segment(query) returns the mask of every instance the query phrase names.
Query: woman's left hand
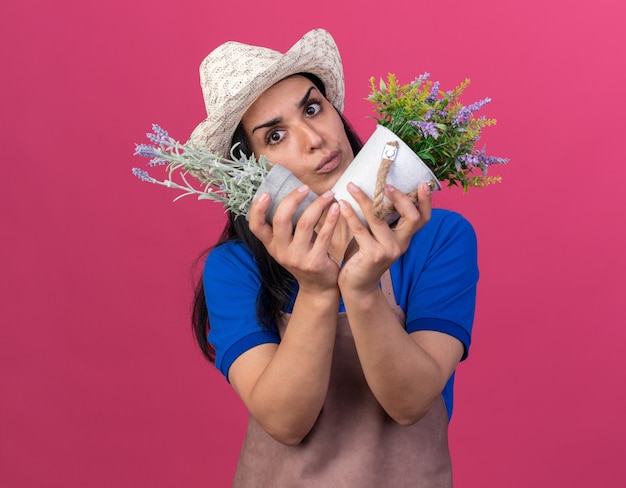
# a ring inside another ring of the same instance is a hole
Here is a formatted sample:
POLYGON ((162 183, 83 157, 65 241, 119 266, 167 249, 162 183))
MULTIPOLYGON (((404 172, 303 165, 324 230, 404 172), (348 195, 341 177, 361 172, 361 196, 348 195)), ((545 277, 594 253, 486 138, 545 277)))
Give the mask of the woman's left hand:
POLYGON ((369 226, 369 231, 347 202, 340 202, 340 211, 350 227, 356 243, 354 251, 347 254, 339 274, 339 285, 361 366, 368 385, 381 406, 389 416, 401 425, 410 425, 423 417, 437 400, 463 354, 463 344, 453 336, 438 331, 422 330, 408 334, 404 326, 392 310, 379 285, 381 276, 401 254, 406 251, 414 234, 430 220, 432 211, 430 190, 424 183, 419 189, 417 206, 402 192, 393 188, 386 188, 386 197, 392 201, 400 215, 397 225, 390 227, 385 221, 374 218, 372 214, 372 202, 364 193, 352 185, 347 188, 359 204, 369 226))
POLYGON ((372 200, 354 184, 350 183, 347 189, 360 206, 361 210, 367 221, 369 229, 363 224, 357 214, 347 202, 340 200, 340 211, 353 233, 354 240, 347 250, 344 262, 339 275, 339 286, 342 292, 366 292, 378 288, 381 275, 406 251, 413 235, 430 220, 432 209, 432 202, 430 189, 427 183, 422 184, 418 191, 418 204, 414 203, 409 197, 389 184, 385 189, 385 195, 392 202, 400 216, 395 226, 391 228, 385 220, 372 216, 372 200))

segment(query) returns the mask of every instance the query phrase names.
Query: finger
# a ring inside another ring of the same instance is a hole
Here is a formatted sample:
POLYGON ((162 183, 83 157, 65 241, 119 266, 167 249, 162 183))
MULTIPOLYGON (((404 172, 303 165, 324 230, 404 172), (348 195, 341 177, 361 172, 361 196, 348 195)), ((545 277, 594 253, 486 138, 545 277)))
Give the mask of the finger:
MULTIPOLYGON (((343 269, 353 268, 353 272, 349 273, 350 278, 355 286, 368 286, 379 281, 381 275, 390 263, 390 246, 381 245, 377 237, 371 233, 369 228, 364 223, 348 202, 340 199, 339 204, 341 214, 346 221, 354 237, 345 252, 343 269)), ((398 248, 390 238, 392 246, 391 253, 398 248)), ((382 220, 392 238, 393 234, 386 223, 382 220)), ((347 275, 344 271, 343 275, 345 280, 347 275)))
POLYGON ((339 200, 339 209, 342 216, 346 221, 354 237, 354 239, 360 248, 370 247, 373 242, 373 237, 366 225, 364 225, 360 218, 349 203, 344 200, 339 200))
POLYGON ((271 240, 273 236, 272 228, 266 221, 266 213, 270 203, 270 196, 268 193, 264 193, 252 203, 248 213, 248 221, 251 232, 266 246, 271 240))
POLYGON ((311 231, 315 228, 324 212, 334 200, 334 195, 332 191, 329 190, 316 198, 304 211, 300 217, 296 225, 298 230, 302 229, 311 231))
POLYGON ((277 207, 272 220, 272 224, 274 236, 281 241, 291 241, 293 236, 293 218, 299 206, 307 196, 310 191, 308 185, 303 185, 288 194, 277 207))
POLYGON ((430 187, 427 183, 423 183, 418 189, 418 202, 414 203, 408 196, 391 185, 387 185, 385 189, 386 196, 393 204, 400 217, 394 229, 394 233, 403 240, 407 241, 430 220, 432 209, 432 203, 430 187))
MULTIPOLYGON (((360 249, 364 251, 370 258, 374 262, 382 262, 390 257, 395 258, 405 251, 411 234, 405 233, 405 235, 390 227, 386 220, 377 218, 372 214, 373 202, 364 192, 354 185, 348 184, 348 190, 352 196, 359 204, 369 226, 369 233, 358 235, 352 225, 351 228, 355 234, 355 239, 360 249)), ((404 200, 408 201, 415 214, 416 212, 410 198, 398 191, 392 191, 398 194, 393 196, 395 200, 404 200)))
POLYGON ((425 225, 431 218, 432 214, 432 193, 430 185, 427 183, 423 183, 420 187, 418 191, 418 208, 421 217, 425 225))
POLYGON ((331 203, 333 199, 333 193, 328 191, 316 198, 304 211, 297 222, 295 230, 293 234, 293 244, 304 251, 307 251, 311 249, 315 240, 315 229, 324 211, 331 203))
POLYGON ((391 185, 386 185, 385 190, 385 195, 393 205, 403 221, 405 225, 412 227, 417 227, 427 222, 430 217, 432 208, 431 203, 430 188, 427 183, 423 183, 418 189, 417 196, 417 201, 415 204, 411 198, 391 185))
POLYGON ((371 232, 371 233, 377 240, 386 241, 393 237, 393 234, 389 227, 388 223, 383 219, 379 219, 373 215, 373 203, 369 196, 353 183, 349 183, 347 187, 349 192, 359 205, 362 213, 363 214, 371 232))
MULTIPOLYGON (((330 247, 330 243, 340 216, 339 207, 339 203, 335 202, 330 205, 330 207, 326 215, 325 219, 314 240, 313 249, 318 253, 327 255, 330 247)), ((332 192, 330 192, 331 196, 332 199, 332 192)))
POLYGON ((365 217, 369 224, 368 216, 371 216, 372 212, 373 203, 369 196, 359 188, 355 183, 349 182, 347 186, 347 189, 350 194, 358 204, 360 208, 362 213, 365 217))

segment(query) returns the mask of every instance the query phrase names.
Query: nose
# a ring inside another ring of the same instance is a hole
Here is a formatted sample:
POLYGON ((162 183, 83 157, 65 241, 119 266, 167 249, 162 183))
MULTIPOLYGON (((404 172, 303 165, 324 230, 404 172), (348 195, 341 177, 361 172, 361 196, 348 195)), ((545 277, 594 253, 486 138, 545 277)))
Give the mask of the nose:
POLYGON ((304 148, 307 152, 311 152, 322 147, 324 141, 324 137, 318 129, 311 124, 305 121, 301 125, 300 130, 302 141, 304 148))

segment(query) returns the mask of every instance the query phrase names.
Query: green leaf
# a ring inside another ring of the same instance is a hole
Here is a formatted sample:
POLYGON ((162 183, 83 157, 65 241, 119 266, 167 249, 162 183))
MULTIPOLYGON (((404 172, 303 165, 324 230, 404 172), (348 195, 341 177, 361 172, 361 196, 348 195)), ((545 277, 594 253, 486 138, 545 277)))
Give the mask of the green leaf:
POLYGON ((434 161, 433 156, 427 152, 421 152, 417 155, 423 160, 427 160, 435 162, 434 161))

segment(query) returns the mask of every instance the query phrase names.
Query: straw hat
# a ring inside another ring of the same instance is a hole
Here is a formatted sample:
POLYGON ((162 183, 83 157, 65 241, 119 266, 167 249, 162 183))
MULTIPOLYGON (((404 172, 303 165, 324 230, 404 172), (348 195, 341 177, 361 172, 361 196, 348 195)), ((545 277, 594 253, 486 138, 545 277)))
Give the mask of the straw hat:
POLYGON ((307 33, 285 54, 266 48, 230 41, 218 47, 208 55, 200 65, 200 76, 207 117, 195 128, 190 137, 190 142, 199 146, 205 146, 213 153, 223 157, 229 157, 232 137, 236 128, 246 111, 263 92, 279 81, 293 74, 304 72, 316 75, 324 83, 327 98, 342 113, 344 102, 344 83, 342 63, 336 44, 330 34, 321 28, 307 33))

